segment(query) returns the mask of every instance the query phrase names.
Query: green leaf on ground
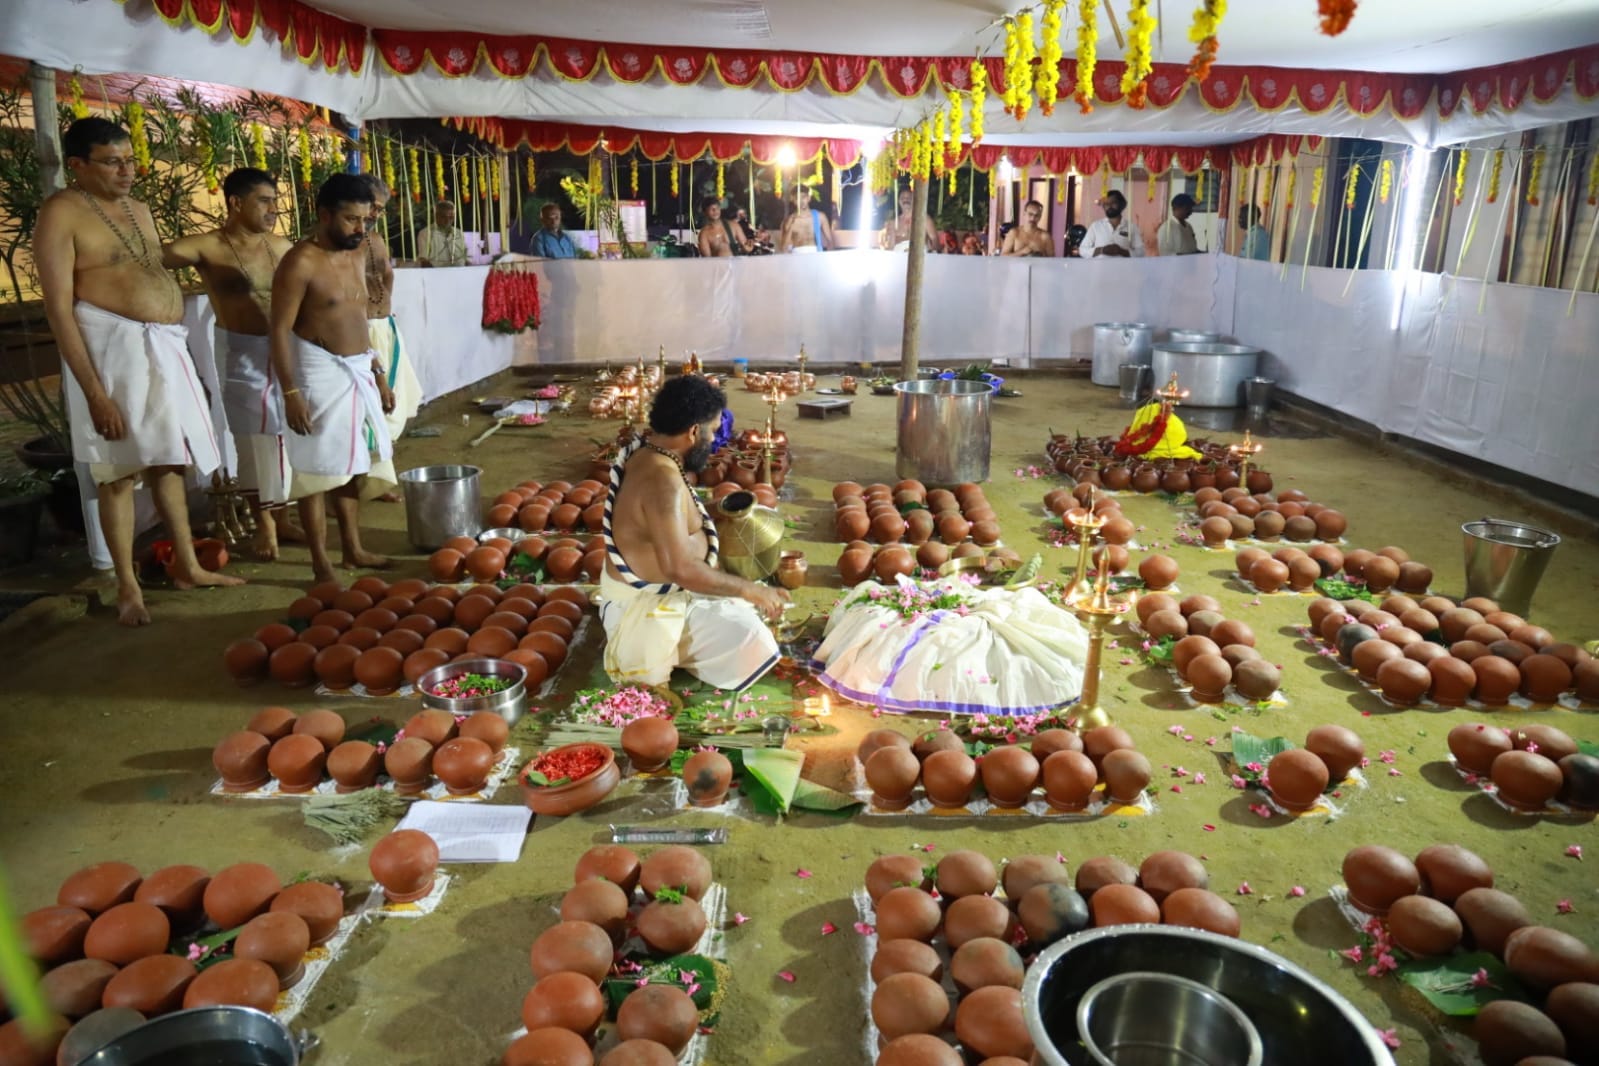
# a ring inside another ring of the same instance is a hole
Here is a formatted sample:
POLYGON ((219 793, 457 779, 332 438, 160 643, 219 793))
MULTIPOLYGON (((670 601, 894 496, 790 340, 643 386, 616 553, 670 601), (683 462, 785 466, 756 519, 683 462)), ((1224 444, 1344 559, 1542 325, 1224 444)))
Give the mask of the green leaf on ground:
POLYGON ((804 761, 803 753, 785 749, 761 748, 742 751, 742 762, 745 773, 742 780, 747 792, 753 793, 752 784, 768 794, 779 812, 787 812, 793 804, 804 761))
POLYGON ((1496 957, 1487 951, 1435 959, 1412 960, 1401 965, 1395 972, 1400 981, 1414 988, 1433 1006, 1448 1016, 1473 1017, 1487 1003, 1501 999, 1527 1000, 1525 990, 1496 957))
POLYGON ((1178 638, 1169 635, 1158 639, 1147 642, 1147 646, 1140 646, 1140 655, 1147 663, 1157 665, 1170 665, 1173 649, 1178 638))
POLYGON ((1369 591, 1362 585, 1355 585, 1345 580, 1334 578, 1322 578, 1314 581, 1314 587, 1325 596, 1337 600, 1363 599, 1373 603, 1379 602, 1379 597, 1369 591))
POLYGON ((1235 773, 1256 784, 1274 756, 1296 747, 1284 737, 1261 738, 1245 732, 1232 733, 1232 758, 1235 765, 1235 773), (1260 766, 1260 770, 1249 770, 1250 765, 1260 766))
POLYGON ((1577 740, 1576 742, 1579 753, 1585 754, 1599 758, 1599 742, 1595 742, 1586 740, 1577 740))

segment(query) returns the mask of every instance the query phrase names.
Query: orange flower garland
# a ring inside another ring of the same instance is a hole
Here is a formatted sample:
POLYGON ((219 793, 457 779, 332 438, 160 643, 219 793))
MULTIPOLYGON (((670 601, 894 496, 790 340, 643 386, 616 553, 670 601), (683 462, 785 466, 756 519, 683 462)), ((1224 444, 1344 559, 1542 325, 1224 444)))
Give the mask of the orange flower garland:
POLYGON ((1540 197, 1540 191, 1546 155, 1546 149, 1538 146, 1534 151, 1531 162, 1526 201, 1529 206, 1539 206, 1541 202, 1540 197))
POLYGON ((1327 36, 1337 36, 1346 30, 1358 6, 1356 0, 1318 0, 1320 31, 1327 36))
POLYGON ((1497 202, 1501 190, 1502 170, 1504 155, 1504 149, 1499 149, 1495 151, 1492 163, 1487 200, 1490 205, 1497 202))
POLYGON ((1148 92, 1147 81, 1152 69, 1151 42, 1157 21, 1150 13, 1149 0, 1131 0, 1128 16, 1127 49, 1121 85, 1128 106, 1140 110, 1146 106, 1148 92))
MULTIPOLYGON (((987 71, 985 65, 980 58, 973 60, 971 68, 972 87, 971 92, 972 109, 971 120, 971 140, 974 147, 981 142, 984 134, 984 108, 987 92, 987 71)), ((1086 3, 1094 0, 1085 0, 1086 3)))
POLYGON ((1097 0, 1079 0, 1079 23, 1076 53, 1076 76, 1074 97, 1083 115, 1093 111, 1093 77, 1097 63, 1097 0))
POLYGON ((1220 23, 1226 13, 1226 0, 1203 0, 1195 11, 1188 35, 1191 42, 1197 45, 1197 50, 1188 67, 1188 72, 1196 81, 1203 81, 1208 78, 1219 51, 1218 31, 1220 23))
POLYGON ((1065 5, 1065 0, 1044 0, 1044 15, 1041 28, 1043 46, 1035 81, 1035 90, 1044 116, 1051 116, 1058 98, 1062 52, 1060 41, 1062 30, 1061 12, 1065 5))

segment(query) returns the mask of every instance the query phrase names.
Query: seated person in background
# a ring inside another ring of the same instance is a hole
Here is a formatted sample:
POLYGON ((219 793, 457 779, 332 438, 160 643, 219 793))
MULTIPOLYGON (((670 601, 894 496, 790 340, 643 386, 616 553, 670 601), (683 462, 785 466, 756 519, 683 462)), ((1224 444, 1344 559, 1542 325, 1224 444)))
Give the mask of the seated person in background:
POLYGON ((752 250, 753 244, 743 237, 741 231, 732 226, 722 215, 721 202, 713 196, 703 202, 704 223, 698 234, 698 246, 701 257, 731 257, 737 254, 745 254, 752 250))
POLYGON ((736 211, 733 221, 733 226, 736 231, 742 234, 743 238, 753 246, 765 242, 769 239, 767 231, 757 228, 750 222, 745 208, 739 207, 736 211))
POLYGON ((698 374, 672 378, 656 395, 649 417, 650 431, 623 449, 610 474, 611 500, 602 527, 608 556, 599 591, 600 615, 607 637, 603 664, 612 682, 653 686, 667 683, 674 667, 683 667, 706 684, 737 692, 754 683, 774 665, 779 655, 774 637, 763 622, 779 619, 789 598, 785 592, 726 573, 719 568, 716 530, 704 506, 687 482, 686 473, 703 470, 726 407, 725 393, 698 374))
POLYGON ((576 259, 576 250, 573 241, 563 230, 560 207, 556 204, 547 202, 540 211, 541 228, 533 235, 529 245, 529 255, 553 259, 576 259))
POLYGON ((417 262, 424 267, 449 267, 466 265, 468 260, 464 233, 455 226, 455 208, 452 202, 441 201, 435 208, 433 222, 421 230, 417 239, 417 262))
POLYGON ((961 246, 961 254, 980 256, 985 254, 981 240, 976 233, 968 232, 962 237, 961 246))
POLYGON ((1271 259, 1271 234, 1266 228, 1260 225, 1260 209, 1253 205, 1246 204, 1239 207, 1237 219, 1238 226, 1244 233, 1238 255, 1242 258, 1266 261, 1271 259))
POLYGON ((833 226, 819 199, 812 194, 808 211, 795 211, 783 222, 778 249, 780 253, 791 253, 826 251, 836 247, 833 226))
POLYGON ((1186 193, 1179 193, 1171 199, 1171 214, 1157 232, 1158 253, 1163 256, 1197 254, 1198 248, 1195 233, 1188 219, 1195 205, 1194 199, 1186 193))
POLYGON ((1106 217, 1096 221, 1089 227, 1079 249, 1080 257, 1144 257, 1143 235, 1126 215, 1126 197, 1118 190, 1111 190, 1098 202, 1106 217))
POLYGON ((1067 228, 1065 243, 1065 257, 1080 257, 1080 246, 1087 233, 1087 228, 1079 224, 1075 224, 1067 228))
POLYGON ((1030 200, 1023 206, 1021 223, 1006 236, 1001 252, 1002 256, 1031 256, 1052 257, 1054 253, 1053 241, 1049 233, 1040 227, 1044 207, 1038 200, 1030 200))

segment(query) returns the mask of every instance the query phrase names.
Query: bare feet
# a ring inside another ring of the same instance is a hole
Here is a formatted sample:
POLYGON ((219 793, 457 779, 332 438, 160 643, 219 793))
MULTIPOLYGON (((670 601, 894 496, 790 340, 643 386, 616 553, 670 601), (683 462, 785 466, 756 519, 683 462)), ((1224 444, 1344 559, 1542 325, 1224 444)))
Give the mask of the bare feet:
POLYGON ((174 569, 171 576, 175 588, 185 590, 201 587, 229 587, 240 586, 246 583, 244 579, 218 572, 209 571, 197 566, 194 570, 189 572, 174 569))
POLYGON ((331 564, 320 565, 313 561, 313 575, 314 579, 317 583, 332 581, 337 581, 337 575, 331 564))
POLYGON ((390 491, 377 496, 375 499, 377 502, 390 503, 398 503, 402 502, 402 497, 398 492, 390 491))
POLYGON ((278 544, 277 531, 270 522, 263 521, 257 528, 252 539, 252 554, 258 561, 275 561, 278 557, 278 544))
POLYGON ((363 550, 352 552, 346 551, 341 560, 341 565, 345 570, 362 569, 375 569, 382 570, 391 568, 394 564, 393 560, 387 557, 363 550))
POLYGON ((275 520, 278 540, 283 543, 304 544, 308 543, 305 532, 298 522, 291 520, 288 516, 290 512, 285 510, 279 512, 275 520))
POLYGON ((142 590, 135 584, 130 587, 119 588, 118 597, 118 618, 119 624, 130 627, 136 627, 151 624, 151 619, 142 597, 142 590))

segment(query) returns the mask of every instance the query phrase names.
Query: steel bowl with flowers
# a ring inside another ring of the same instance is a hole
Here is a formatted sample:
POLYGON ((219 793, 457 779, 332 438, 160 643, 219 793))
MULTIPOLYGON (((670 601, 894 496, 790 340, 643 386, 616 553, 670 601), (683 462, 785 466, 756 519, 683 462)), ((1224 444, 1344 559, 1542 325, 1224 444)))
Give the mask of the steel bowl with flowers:
POLYGON ((614 790, 620 779, 621 772, 612 749, 607 745, 591 742, 580 742, 555 748, 541 754, 522 767, 518 777, 525 805, 536 813, 554 816, 570 815, 592 807, 614 790))
POLYGON ((447 663, 423 674, 418 678, 415 687, 425 706, 446 711, 454 715, 466 715, 485 710, 492 711, 513 724, 524 714, 527 705, 526 670, 519 664, 506 660, 482 658, 461 660, 447 663))

